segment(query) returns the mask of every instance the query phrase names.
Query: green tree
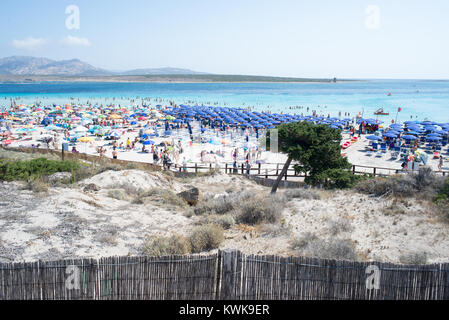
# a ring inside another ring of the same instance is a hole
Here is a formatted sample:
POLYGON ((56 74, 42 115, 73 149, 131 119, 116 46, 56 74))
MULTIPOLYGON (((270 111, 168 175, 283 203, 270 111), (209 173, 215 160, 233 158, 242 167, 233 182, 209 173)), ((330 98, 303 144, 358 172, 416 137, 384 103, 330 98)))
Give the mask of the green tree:
MULTIPOLYGON (((293 160, 300 162, 295 167, 296 172, 303 172, 309 174, 304 181, 308 184, 315 185, 322 184, 329 186, 341 187, 347 185, 353 184, 358 179, 351 172, 347 171, 351 166, 347 159, 341 156, 341 147, 340 143, 342 139, 340 131, 325 125, 318 125, 307 122, 292 122, 294 123, 283 124, 277 127, 278 131, 278 143, 279 151, 287 154, 288 158, 272 189, 272 193, 276 192, 280 181, 287 171, 293 160)), ((269 135, 267 135, 268 141, 270 141, 269 135)))

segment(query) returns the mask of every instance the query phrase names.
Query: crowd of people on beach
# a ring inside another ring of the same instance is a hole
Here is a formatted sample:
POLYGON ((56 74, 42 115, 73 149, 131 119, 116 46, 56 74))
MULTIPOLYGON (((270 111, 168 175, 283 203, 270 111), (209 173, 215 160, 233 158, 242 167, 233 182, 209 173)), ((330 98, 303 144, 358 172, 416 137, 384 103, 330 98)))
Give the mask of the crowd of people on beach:
MULTIPOLYGON (((266 161, 264 150, 259 143, 259 136, 278 123, 296 121, 311 121, 317 123, 323 123, 347 132, 350 138, 376 133, 384 129, 381 121, 361 121, 361 117, 350 118, 350 112, 339 112, 339 119, 317 114, 317 110, 302 106, 292 106, 288 110, 303 110, 313 115, 274 113, 269 110, 262 112, 250 112, 250 107, 234 111, 217 114, 214 108, 198 107, 193 108, 175 104, 172 100, 162 106, 162 99, 153 99, 154 107, 148 98, 132 99, 132 106, 124 107, 119 104, 100 105, 76 103, 72 102, 63 106, 53 105, 47 106, 36 103, 32 105, 19 105, 14 103, 9 109, 0 114, 0 137, 2 145, 23 146, 34 148, 58 149, 68 144, 72 153, 92 153, 102 157, 109 157, 116 159, 145 161, 159 165, 165 170, 169 170, 175 165, 186 171, 189 163, 209 163, 217 166, 221 163, 232 163, 233 172, 243 168, 249 173, 254 165, 266 161), (203 112, 210 112, 215 115, 209 117, 203 112), (222 119, 218 122, 213 118, 222 119), (341 116, 347 117, 342 121, 341 116), (188 112, 193 112, 189 117, 188 112)), ((418 138, 412 151, 418 151, 418 138)), ((441 156, 439 168, 443 168, 444 160, 441 156)), ((390 149, 397 146, 388 140, 390 149)))

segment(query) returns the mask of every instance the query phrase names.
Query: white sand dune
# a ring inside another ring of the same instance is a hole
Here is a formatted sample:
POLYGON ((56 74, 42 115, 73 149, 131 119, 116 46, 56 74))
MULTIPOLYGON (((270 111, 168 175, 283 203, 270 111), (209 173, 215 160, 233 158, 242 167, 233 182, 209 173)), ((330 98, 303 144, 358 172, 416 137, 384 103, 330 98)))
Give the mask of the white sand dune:
MULTIPOLYGON (((67 188, 51 188, 48 195, 34 193, 21 189, 21 183, 0 183, 0 262, 46 260, 80 257, 100 257, 118 255, 140 255, 146 237, 152 235, 189 234, 201 217, 195 215, 189 218, 185 214, 190 208, 164 205, 158 202, 132 203, 133 194, 129 193, 124 201, 111 198, 109 192, 113 189, 121 189, 123 193, 142 188, 163 188, 174 191, 181 190, 193 185, 199 188, 203 194, 211 196, 245 190, 256 194, 269 193, 269 188, 261 186, 241 176, 218 175, 171 181, 160 173, 150 174, 136 170, 119 171, 108 171, 84 181, 83 185, 93 182, 103 189, 97 192, 83 192, 83 187, 67 188)), ((322 200, 295 199, 290 201, 282 212, 282 228, 274 227, 278 232, 269 232, 271 226, 261 225, 253 227, 237 225, 225 232, 226 239, 219 248, 233 248, 254 254, 277 254, 288 255, 300 253, 291 249, 290 241, 308 234, 330 242, 348 238, 354 244, 357 251, 365 260, 375 260, 399 262, 401 255, 419 252, 427 252, 429 262, 449 262, 449 225, 442 222, 429 209, 425 203, 412 198, 401 203, 403 213, 387 214, 385 208, 391 205, 391 200, 362 195, 352 191, 339 191, 333 192, 321 191, 322 200), (346 229, 335 231, 335 220, 346 225, 346 229)))

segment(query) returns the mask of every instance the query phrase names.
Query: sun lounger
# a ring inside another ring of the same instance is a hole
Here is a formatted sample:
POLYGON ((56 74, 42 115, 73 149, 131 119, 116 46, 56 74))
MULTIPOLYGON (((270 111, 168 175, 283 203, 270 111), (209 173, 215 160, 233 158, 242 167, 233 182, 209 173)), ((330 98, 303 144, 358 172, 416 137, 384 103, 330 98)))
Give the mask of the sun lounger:
POLYGON ((383 156, 383 152, 381 150, 377 150, 375 153, 375 155, 378 159, 379 158, 383 156))
POLYGON ((382 153, 386 153, 387 152, 387 148, 386 144, 381 144, 381 151, 382 153))

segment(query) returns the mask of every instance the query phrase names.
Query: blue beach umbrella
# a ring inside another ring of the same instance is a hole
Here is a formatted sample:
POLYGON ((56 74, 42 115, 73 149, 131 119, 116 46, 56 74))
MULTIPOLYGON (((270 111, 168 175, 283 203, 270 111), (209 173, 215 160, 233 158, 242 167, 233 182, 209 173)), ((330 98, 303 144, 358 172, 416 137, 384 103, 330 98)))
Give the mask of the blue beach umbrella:
POLYGON ((370 140, 374 140, 372 141, 377 140, 382 140, 382 138, 378 136, 372 135, 370 136, 365 137, 370 140))
POLYGON ((443 139, 441 137, 433 136, 429 136, 431 137, 426 137, 426 140, 429 141, 439 141, 443 139))
POLYGON ((402 136, 403 139, 408 140, 416 140, 417 138, 416 136, 410 135, 409 135, 402 136))
POLYGON ((384 136, 390 138, 395 138, 399 135, 393 132, 388 132, 383 135, 384 136))

